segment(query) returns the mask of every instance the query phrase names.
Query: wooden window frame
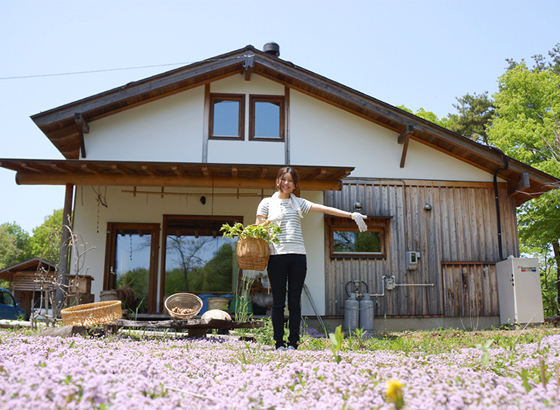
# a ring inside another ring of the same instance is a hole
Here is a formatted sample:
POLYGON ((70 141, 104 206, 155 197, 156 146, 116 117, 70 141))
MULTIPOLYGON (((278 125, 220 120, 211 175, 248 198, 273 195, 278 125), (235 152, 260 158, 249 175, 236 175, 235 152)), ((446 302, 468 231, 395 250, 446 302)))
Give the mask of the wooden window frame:
POLYGON ((245 94, 210 93, 210 102, 209 123, 208 125, 209 129, 208 138, 214 140, 244 140, 245 128, 245 94), (214 121, 214 104, 220 101, 239 101, 238 136, 226 136, 214 135, 213 129, 214 121))
POLYGON ((151 231, 152 237, 150 251, 149 288, 148 314, 156 313, 156 309, 157 303, 156 299, 157 291, 157 271, 159 262, 158 257, 160 227, 160 223, 135 223, 107 222, 106 247, 104 273, 103 290, 114 290, 114 284, 115 276, 112 272, 112 265, 115 259, 116 245, 116 238, 119 229, 132 230, 142 230, 151 231))
POLYGON ((387 259, 387 245, 388 241, 390 217, 369 217, 365 221, 368 227, 368 232, 380 232, 380 239, 381 251, 377 253, 334 253, 334 231, 341 231, 360 232, 355 222, 349 218, 331 217, 327 216, 325 219, 327 224, 329 254, 331 259, 387 259))
POLYGON ((285 137, 285 97, 281 95, 249 95, 249 141, 265 141, 284 142, 286 138, 285 137), (280 114, 279 123, 279 138, 273 138, 255 137, 255 102, 260 102, 279 103, 279 116, 280 114))

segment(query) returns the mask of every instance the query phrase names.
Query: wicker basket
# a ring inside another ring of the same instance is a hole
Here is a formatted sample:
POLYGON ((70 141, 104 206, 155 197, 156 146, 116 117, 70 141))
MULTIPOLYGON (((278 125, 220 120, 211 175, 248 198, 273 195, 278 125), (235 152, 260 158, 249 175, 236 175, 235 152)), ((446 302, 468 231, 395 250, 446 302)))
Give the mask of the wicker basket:
POLYGON ((63 325, 67 326, 71 325, 88 327, 111 323, 116 320, 122 318, 122 314, 121 301, 105 301, 101 302, 91 303, 66 308, 61 311, 61 314, 63 325))
POLYGON ((203 301, 197 296, 193 294, 187 293, 179 293, 173 295, 166 299, 164 305, 170 316, 174 318, 183 320, 190 319, 197 315, 201 310, 203 305, 203 301), (183 314, 171 311, 176 307, 186 309, 190 309, 193 311, 187 314, 183 314))
POLYGON ((266 269, 270 253, 269 246, 265 240, 257 238, 246 238, 238 240, 237 251, 237 259, 240 268, 244 270, 251 270, 262 271, 266 269))

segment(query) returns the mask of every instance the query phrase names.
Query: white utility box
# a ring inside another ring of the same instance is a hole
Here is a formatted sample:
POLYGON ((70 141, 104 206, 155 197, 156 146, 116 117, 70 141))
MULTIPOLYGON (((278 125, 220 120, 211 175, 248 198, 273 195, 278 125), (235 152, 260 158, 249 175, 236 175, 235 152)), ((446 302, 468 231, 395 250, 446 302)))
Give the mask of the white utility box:
POLYGON ((539 270, 538 258, 515 258, 511 257, 496 264, 496 269, 499 301, 500 319, 501 324, 511 324, 542 323, 544 322, 540 277, 539 270))

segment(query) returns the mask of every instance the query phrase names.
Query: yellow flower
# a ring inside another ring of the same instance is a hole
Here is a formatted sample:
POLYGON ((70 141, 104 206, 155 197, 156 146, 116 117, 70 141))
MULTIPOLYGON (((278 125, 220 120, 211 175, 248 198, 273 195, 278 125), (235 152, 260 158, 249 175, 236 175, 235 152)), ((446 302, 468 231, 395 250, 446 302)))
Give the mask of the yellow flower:
POLYGON ((404 406, 404 402, 402 389, 403 385, 400 381, 394 379, 386 381, 386 394, 390 401, 392 401, 395 405, 396 409, 400 409, 404 406))

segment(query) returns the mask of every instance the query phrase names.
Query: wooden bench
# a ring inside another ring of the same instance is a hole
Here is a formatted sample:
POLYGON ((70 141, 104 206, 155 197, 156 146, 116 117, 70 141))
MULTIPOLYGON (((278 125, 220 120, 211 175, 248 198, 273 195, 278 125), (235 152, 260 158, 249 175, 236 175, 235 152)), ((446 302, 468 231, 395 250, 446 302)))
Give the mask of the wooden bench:
POLYGON ((247 321, 239 322, 227 320, 215 319, 206 320, 200 319, 177 320, 138 321, 123 319, 118 319, 110 325, 118 329, 122 328, 135 329, 171 329, 188 330, 188 336, 200 336, 205 334, 210 330, 215 329, 219 330, 223 329, 227 330, 236 329, 251 329, 263 327, 264 321, 247 321))

